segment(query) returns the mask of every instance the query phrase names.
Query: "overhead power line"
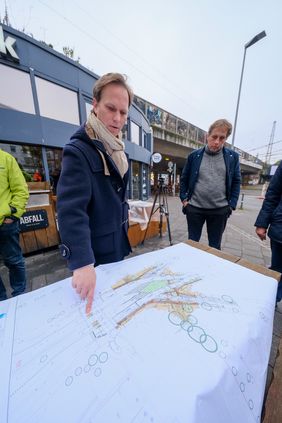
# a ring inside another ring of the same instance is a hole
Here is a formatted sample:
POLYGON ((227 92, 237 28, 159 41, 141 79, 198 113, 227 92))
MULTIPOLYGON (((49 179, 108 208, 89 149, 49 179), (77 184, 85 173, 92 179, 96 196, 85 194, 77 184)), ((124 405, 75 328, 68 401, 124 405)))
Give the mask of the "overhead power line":
MULTIPOLYGON (((264 148, 268 147, 269 144, 265 144, 265 145, 259 147, 253 148, 249 150, 246 151, 249 152, 264 148)), ((273 142, 273 145, 279 143, 281 143, 282 141, 282 140, 277 141, 273 142)))
POLYGON ((148 60, 124 41, 121 37, 118 36, 114 33, 95 16, 88 11, 90 10, 86 10, 76 1, 74 1, 76 8, 80 10, 85 14, 87 18, 91 18, 91 22, 100 25, 103 29, 120 43, 127 49, 142 61, 145 65, 151 67, 149 68, 153 69, 167 81, 169 82, 180 90, 183 91, 183 86, 178 86, 175 82, 170 80, 169 76, 166 75, 162 70, 158 68, 154 65, 148 60))
MULTIPOLYGON (((273 158, 271 157, 277 156, 281 156, 282 158, 282 150, 277 150, 277 151, 272 153, 270 157, 273 158)), ((257 156, 262 158, 260 159, 264 161, 263 157, 265 157, 265 154, 264 153, 260 153, 262 154, 257 156)))
POLYGON ((106 50, 133 68, 138 72, 150 80, 156 85, 160 87, 161 89, 177 98, 188 107, 192 107, 185 100, 173 91, 169 89, 169 86, 164 86, 154 79, 149 75, 136 66, 128 60, 123 57, 110 48, 104 43, 90 33, 86 30, 80 27, 80 26, 48 4, 42 0, 39 0, 39 3, 46 7, 58 16, 67 22, 75 28, 96 42, 106 50))

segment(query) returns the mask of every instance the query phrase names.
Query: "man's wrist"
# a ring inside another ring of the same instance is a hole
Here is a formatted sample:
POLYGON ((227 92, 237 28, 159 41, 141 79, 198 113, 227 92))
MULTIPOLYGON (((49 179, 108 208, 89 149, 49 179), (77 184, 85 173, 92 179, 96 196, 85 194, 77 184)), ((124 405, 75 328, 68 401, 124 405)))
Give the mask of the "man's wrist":
POLYGON ((94 263, 92 263, 87 265, 86 265, 79 268, 73 270, 73 274, 78 271, 80 271, 89 267, 93 267, 94 265, 94 263))
POLYGON ((9 219, 14 221, 18 221, 20 219, 18 217, 11 215, 10 216, 6 216, 5 219, 9 219))

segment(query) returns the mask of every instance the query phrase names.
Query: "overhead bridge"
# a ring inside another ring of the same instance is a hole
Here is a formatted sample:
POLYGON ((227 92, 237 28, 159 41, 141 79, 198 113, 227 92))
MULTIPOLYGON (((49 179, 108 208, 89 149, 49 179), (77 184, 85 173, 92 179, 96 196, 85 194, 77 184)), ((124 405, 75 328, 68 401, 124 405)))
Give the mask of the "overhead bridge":
MULTIPOLYGON (((154 142, 154 151, 162 154, 164 160, 156 166, 154 163, 154 167, 158 168, 158 171, 166 171, 166 165, 165 161, 169 160, 176 164, 177 169, 182 170, 188 155, 194 150, 205 146, 205 142, 200 142, 184 136, 177 134, 154 125, 152 125, 154 142)), ((263 162, 259 160, 255 157, 235 147, 235 151, 239 154, 240 160, 241 172, 246 175, 251 174, 257 174, 263 169, 263 162)), ((231 148, 230 144, 226 143, 227 147, 231 148)))

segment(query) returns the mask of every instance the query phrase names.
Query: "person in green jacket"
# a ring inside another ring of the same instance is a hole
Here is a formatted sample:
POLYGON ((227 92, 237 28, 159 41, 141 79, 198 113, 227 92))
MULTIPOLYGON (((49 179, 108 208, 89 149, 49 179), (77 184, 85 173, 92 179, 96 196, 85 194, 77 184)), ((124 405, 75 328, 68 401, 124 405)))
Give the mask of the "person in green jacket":
MULTIPOLYGON (((23 175, 14 157, 0 149, 0 256, 3 258, 5 266, 9 269, 9 278, 13 296, 19 295, 25 291, 26 283, 25 265, 19 241, 19 219, 25 211, 25 207, 27 203, 29 195, 27 185, 23 175)), ((6 289, 0 275, 0 301, 7 299, 6 289)))

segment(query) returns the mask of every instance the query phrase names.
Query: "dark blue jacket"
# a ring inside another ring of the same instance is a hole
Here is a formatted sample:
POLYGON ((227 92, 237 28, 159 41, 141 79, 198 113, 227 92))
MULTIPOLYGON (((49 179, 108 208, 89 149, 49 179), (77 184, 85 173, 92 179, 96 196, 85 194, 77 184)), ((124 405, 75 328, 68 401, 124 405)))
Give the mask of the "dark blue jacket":
MULTIPOLYGON (((239 157, 238 153, 227 148, 223 147, 223 155, 226 167, 226 197, 230 206, 235 210, 239 196, 241 179, 240 174, 239 157)), ((182 172, 180 183, 180 198, 182 202, 184 199, 190 200, 194 191, 196 183, 198 179, 199 171, 205 148, 205 147, 192 152, 188 157, 182 172)))
POLYGON ((126 201, 126 187, 128 180, 128 173, 122 178, 112 159, 106 152, 102 143, 97 140, 91 140, 86 133, 83 125, 72 137, 70 142, 65 146, 63 155, 62 170, 57 188, 57 205, 59 230, 62 242, 61 252, 68 260, 69 269, 73 270, 91 263, 102 264, 122 260, 132 250, 127 236, 128 224, 128 205, 126 201), (98 149, 103 153, 110 172, 110 176, 105 176, 103 163, 98 149))
POLYGON ((262 207, 259 213, 255 223, 256 227, 269 228, 268 232, 268 236, 272 239, 277 242, 282 243, 282 162, 281 162, 270 182, 262 207))

